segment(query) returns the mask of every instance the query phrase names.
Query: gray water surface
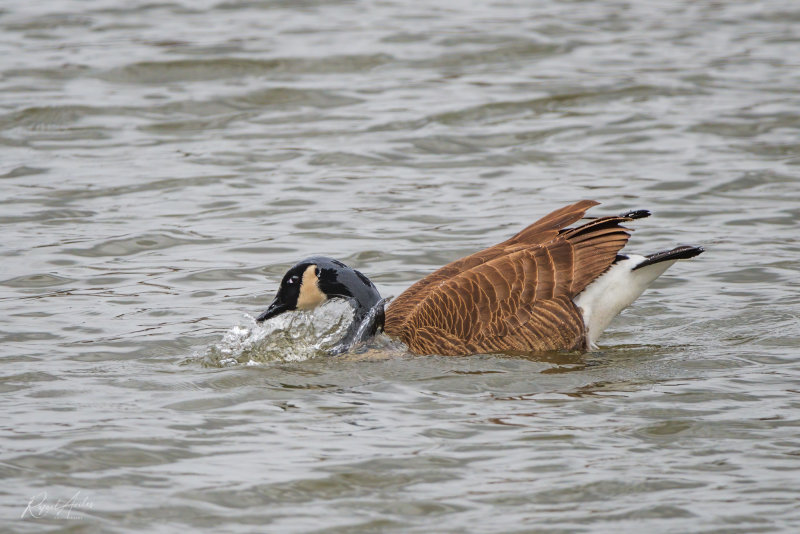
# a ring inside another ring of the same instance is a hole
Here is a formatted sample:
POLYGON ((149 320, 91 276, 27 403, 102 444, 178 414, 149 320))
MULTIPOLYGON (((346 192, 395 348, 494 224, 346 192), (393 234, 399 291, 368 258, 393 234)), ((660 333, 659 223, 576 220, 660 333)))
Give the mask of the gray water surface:
POLYGON ((799 532, 800 528, 800 263, 800 6, 796 1, 532 2, 402 2, 53 0, 3 3, 0 18, 0 530, 12 532, 704 532, 799 532), (675 266, 609 328, 598 352, 521 358, 487 355, 461 358, 415 357, 383 339, 365 353, 339 358, 245 358, 253 317, 267 306, 286 267, 314 253, 336 257, 369 275, 385 296, 395 295, 438 266, 503 239, 553 209, 586 197, 602 201, 594 215, 647 207, 654 216, 638 222, 628 250, 644 254, 683 243, 705 245, 706 254, 675 266), (220 364, 223 350, 235 360, 220 364))

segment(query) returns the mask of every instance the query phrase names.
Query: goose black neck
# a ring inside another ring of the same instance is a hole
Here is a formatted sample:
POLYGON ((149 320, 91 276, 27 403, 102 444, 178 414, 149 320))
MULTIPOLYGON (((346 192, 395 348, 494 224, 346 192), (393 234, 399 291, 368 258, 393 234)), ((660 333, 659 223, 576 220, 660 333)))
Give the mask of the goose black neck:
POLYGON ((330 355, 337 355, 348 351, 356 345, 366 341, 375 336, 378 332, 383 330, 385 316, 384 309, 384 305, 387 299, 381 299, 369 309, 357 308, 355 311, 353 320, 349 326, 347 331, 341 340, 329 352, 330 355))
POLYGON ((348 301, 354 309, 354 318, 343 339, 330 353, 335 354, 345 352, 356 344, 372 337, 383 328, 384 318, 384 300, 373 283, 362 273, 337 260, 325 257, 315 256, 301 262, 316 265, 319 271, 318 276, 319 289, 329 298, 342 298, 348 301))

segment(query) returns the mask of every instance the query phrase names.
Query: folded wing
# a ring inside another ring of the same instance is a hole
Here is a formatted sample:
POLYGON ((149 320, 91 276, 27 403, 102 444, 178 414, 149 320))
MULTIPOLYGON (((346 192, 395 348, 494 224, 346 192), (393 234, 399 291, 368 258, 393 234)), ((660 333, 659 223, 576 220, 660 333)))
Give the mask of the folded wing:
POLYGON ((622 216, 597 218, 575 228, 567 228, 582 218, 587 210, 598 202, 585 200, 555 211, 524 229, 509 240, 446 265, 413 285, 394 300, 386 310, 385 330, 391 336, 401 338, 414 353, 433 353, 453 355, 486 352, 512 352, 525 353, 585 348, 585 329, 582 317, 572 299, 609 267, 631 234, 620 224, 635 217, 622 216))

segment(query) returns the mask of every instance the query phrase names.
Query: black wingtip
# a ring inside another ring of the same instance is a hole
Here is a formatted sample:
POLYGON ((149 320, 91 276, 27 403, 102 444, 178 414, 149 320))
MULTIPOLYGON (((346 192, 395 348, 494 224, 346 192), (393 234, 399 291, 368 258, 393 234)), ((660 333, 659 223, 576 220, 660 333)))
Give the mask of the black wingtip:
POLYGON ((688 259, 697 256, 706 250, 700 246, 695 246, 683 245, 670 250, 657 252, 653 254, 648 255, 645 260, 640 263, 633 268, 634 270, 661 262, 682 259, 688 259))
POLYGON ((649 217, 651 214, 650 210, 642 209, 640 210, 632 210, 621 214, 620 217, 632 219, 639 219, 649 217))

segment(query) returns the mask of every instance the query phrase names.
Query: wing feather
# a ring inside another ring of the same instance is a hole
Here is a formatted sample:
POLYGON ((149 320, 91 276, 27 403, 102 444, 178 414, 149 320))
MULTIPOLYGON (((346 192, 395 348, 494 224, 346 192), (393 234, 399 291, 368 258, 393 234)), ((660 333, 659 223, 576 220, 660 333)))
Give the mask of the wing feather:
POLYGON ((580 219, 588 208, 597 205, 596 201, 582 201, 555 211, 524 229, 509 240, 446 265, 413 285, 390 304, 386 312, 385 330, 389 335, 400 338, 415 353, 466 354, 481 352, 517 352, 526 353, 585 347, 585 328, 582 317, 573 300, 586 286, 608 269, 630 236, 629 231, 620 225, 632 217, 600 217, 574 228, 566 228, 580 219))

